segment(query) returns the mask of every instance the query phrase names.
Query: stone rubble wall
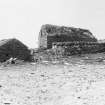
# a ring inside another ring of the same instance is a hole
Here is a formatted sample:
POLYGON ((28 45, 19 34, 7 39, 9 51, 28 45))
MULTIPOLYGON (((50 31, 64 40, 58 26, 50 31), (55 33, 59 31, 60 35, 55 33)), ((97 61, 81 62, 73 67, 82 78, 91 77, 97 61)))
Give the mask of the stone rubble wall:
MULTIPOLYGON (((62 48, 64 50, 62 54, 63 55, 69 55, 80 54, 91 53, 104 52, 105 50, 105 43, 90 42, 79 42, 75 41, 77 42, 73 41, 75 42, 57 42, 53 43, 52 49, 53 48, 54 49, 58 49, 62 48)), ((61 52, 63 51, 58 51, 61 52)))

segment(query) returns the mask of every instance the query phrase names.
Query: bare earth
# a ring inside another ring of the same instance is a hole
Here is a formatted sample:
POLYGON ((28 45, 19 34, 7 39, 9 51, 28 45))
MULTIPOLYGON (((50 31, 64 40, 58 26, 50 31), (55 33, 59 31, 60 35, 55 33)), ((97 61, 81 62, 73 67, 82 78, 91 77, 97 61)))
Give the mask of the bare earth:
POLYGON ((96 60, 101 57, 104 58, 105 54, 93 54, 91 55, 87 55, 84 57, 75 57, 69 58, 62 62, 45 62, 38 64, 33 64, 27 63, 23 65, 10 65, 6 67, 0 67, 0 105, 105 105, 105 61, 103 60, 104 61, 96 60))

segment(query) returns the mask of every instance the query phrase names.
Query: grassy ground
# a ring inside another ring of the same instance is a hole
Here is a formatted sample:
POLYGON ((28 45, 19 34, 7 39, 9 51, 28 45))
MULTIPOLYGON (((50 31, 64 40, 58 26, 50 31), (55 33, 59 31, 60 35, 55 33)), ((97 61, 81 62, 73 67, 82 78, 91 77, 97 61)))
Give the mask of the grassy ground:
POLYGON ((0 105, 105 105, 105 63, 104 58, 105 54, 92 54, 88 55, 77 56, 74 56, 56 61, 50 62, 44 61, 40 63, 35 64, 33 63, 27 63, 20 65, 9 65, 5 67, 1 66, 0 69, 0 105))

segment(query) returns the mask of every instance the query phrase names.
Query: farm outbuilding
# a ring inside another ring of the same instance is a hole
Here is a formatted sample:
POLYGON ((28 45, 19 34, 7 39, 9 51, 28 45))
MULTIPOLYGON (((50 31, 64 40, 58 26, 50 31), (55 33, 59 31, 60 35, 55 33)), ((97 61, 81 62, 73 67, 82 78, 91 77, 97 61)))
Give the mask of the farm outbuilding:
POLYGON ((28 61, 30 60, 30 49, 29 51, 28 47, 18 40, 14 38, 12 39, 5 39, 0 41, 0 62, 3 62, 12 57, 15 58, 17 58, 21 60, 28 61))
POLYGON ((70 27, 60 26, 45 24, 47 25, 43 25, 40 31, 39 36, 39 48, 52 48, 52 43, 57 42, 69 42, 78 41, 93 42, 97 42, 97 40, 89 30, 78 28, 70 27))

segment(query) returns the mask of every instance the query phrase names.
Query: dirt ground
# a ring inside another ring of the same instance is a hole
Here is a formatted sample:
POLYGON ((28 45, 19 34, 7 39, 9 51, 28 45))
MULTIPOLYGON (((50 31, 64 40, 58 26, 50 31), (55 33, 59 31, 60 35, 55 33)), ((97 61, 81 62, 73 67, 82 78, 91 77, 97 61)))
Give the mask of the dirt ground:
POLYGON ((5 67, 1 66, 0 69, 0 105, 105 105, 105 62, 104 60, 105 54, 92 54, 88 55, 84 55, 79 57, 75 56, 70 57, 63 60, 50 62, 44 61, 40 63, 26 63, 22 65, 9 65, 5 67))

